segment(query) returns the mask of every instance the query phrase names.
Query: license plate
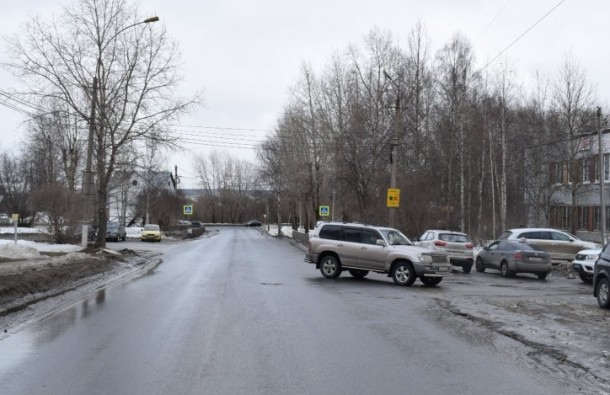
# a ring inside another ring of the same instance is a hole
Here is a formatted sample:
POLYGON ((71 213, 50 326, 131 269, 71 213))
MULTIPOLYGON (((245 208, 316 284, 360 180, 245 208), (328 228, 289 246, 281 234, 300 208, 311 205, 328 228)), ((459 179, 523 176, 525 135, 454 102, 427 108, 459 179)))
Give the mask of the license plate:
POLYGON ((439 267, 436 269, 441 272, 447 271, 450 269, 447 267, 439 267))
POLYGON ((529 260, 532 261, 540 262, 544 260, 544 258, 540 257, 530 257, 529 260))

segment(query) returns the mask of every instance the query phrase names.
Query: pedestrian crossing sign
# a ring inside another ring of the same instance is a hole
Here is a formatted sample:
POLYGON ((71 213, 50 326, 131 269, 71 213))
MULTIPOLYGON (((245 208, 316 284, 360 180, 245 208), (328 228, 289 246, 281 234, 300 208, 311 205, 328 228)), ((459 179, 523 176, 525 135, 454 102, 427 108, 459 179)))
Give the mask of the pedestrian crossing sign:
POLYGON ((319 216, 324 217, 328 217, 330 214, 330 207, 328 206, 320 206, 319 209, 319 216))
POLYGON ((184 205, 183 208, 183 214, 186 215, 192 215, 193 213, 193 205, 184 205))

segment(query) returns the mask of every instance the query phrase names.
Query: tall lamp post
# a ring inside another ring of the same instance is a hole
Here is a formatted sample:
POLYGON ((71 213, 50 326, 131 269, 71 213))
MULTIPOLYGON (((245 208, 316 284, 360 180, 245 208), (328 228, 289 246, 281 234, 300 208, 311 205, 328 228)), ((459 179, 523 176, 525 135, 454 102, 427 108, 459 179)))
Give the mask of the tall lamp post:
MULTIPOLYGON (((395 110, 394 129, 394 135, 391 140, 391 145, 392 149, 391 154, 391 177, 390 188, 395 190, 396 186, 397 160, 397 148, 399 140, 399 126, 401 108, 400 107, 400 90, 398 86, 388 73, 384 70, 383 72, 385 77, 393 84, 396 92, 395 110)), ((389 207, 389 227, 394 227, 394 219, 397 206, 393 205, 389 207)))
MULTIPOLYGON (((84 220, 82 226, 81 243, 83 247, 87 247, 89 222, 91 221, 92 212, 93 179, 94 179, 92 170, 93 144, 95 129, 95 118, 97 103, 97 99, 98 81, 97 76, 102 61, 101 56, 105 47, 104 45, 100 50, 96 63, 96 68, 94 74, 92 86, 91 105, 91 110, 89 120, 89 130, 87 148, 86 168, 84 173, 83 182, 83 194, 85 195, 84 204, 84 220)), ((126 26, 113 35, 107 42, 111 42, 121 33, 128 29, 142 24, 146 24, 159 21, 159 16, 153 16, 142 21, 126 26)))

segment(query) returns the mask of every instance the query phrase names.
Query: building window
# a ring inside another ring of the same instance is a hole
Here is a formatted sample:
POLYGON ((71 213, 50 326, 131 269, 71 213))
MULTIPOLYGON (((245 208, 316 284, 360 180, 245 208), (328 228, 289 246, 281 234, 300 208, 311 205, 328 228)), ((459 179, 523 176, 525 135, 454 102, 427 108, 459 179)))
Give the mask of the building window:
POLYGON ((581 169, 580 170, 582 183, 589 183, 589 174, 590 158, 584 158, 580 161, 581 165, 581 169))

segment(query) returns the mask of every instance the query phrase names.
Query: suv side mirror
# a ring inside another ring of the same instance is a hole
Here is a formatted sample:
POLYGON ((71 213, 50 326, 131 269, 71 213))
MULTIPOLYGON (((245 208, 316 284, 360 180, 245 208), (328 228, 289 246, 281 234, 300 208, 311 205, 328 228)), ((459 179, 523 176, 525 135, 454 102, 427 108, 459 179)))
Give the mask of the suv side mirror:
POLYGON ((383 246, 385 247, 386 245, 387 244, 383 241, 385 240, 380 239, 376 239, 376 245, 383 246))

